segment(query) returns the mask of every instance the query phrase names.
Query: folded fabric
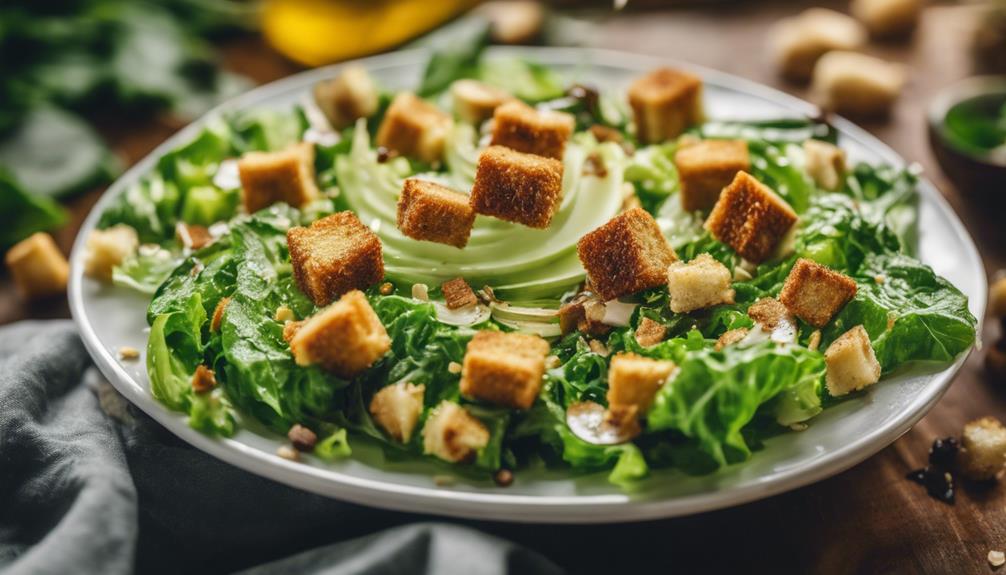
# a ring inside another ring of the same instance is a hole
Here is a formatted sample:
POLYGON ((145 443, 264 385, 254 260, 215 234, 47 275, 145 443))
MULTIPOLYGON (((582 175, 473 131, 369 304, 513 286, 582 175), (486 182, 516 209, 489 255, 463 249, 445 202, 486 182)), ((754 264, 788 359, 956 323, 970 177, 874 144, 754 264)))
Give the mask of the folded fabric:
POLYGON ((218 573, 247 569, 249 573, 319 573, 342 574, 417 573, 455 574, 558 573, 562 570, 538 553, 474 529, 417 516, 367 508, 295 490, 237 469, 189 447, 133 408, 96 372, 70 321, 20 323, 0 328, 0 571, 7 573, 218 573))

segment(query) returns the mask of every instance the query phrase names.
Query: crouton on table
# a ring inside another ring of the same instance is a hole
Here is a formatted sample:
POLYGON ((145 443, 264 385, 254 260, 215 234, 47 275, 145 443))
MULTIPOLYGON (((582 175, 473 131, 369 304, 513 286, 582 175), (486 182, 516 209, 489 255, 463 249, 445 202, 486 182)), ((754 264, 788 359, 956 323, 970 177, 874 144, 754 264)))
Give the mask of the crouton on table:
POLYGON ((855 52, 835 51, 821 57, 814 69, 811 91, 814 100, 825 110, 856 117, 880 117, 886 115, 899 95, 905 82, 905 71, 902 65, 855 52))
POLYGON ((675 154, 674 160, 680 179, 680 197, 682 206, 686 211, 707 210, 714 206, 723 188, 730 184, 739 171, 749 171, 750 163, 747 142, 742 140, 705 140, 695 144, 681 147, 675 154))
POLYGON ((607 399, 610 406, 635 406, 640 414, 644 414, 651 404, 658 390, 671 375, 676 367, 674 363, 670 361, 652 359, 629 353, 620 353, 612 357, 608 373, 608 386, 607 399))
POLYGON ((832 50, 855 50, 863 46, 867 40, 867 32, 861 24, 851 17, 833 10, 821 8, 810 8, 796 16, 781 20, 769 31, 770 50, 782 75, 794 80, 804 81, 810 78, 817 62, 823 55, 832 50))
POLYGON ((667 273, 671 312, 684 313, 721 304, 733 303, 735 293, 731 286, 732 275, 730 270, 707 253, 703 253, 686 263, 679 261, 670 264, 667 273))
POLYGON ((717 239, 734 249, 740 255, 752 263, 760 263, 769 257, 779 242, 797 220, 797 215, 789 205, 773 191, 746 172, 740 171, 723 191, 706 221, 705 226, 717 239))
POLYGON ((390 436, 399 442, 408 443, 419 421, 423 406, 424 385, 415 385, 405 382, 383 387, 373 397, 369 407, 369 411, 376 424, 390 436))
POLYGON ((410 238, 446 244, 462 249, 468 242, 475 220, 475 212, 469 204, 469 196, 434 182, 411 178, 405 180, 398 203, 397 214, 397 226, 402 233, 410 238))
POLYGON ((922 7, 922 0, 853 0, 850 5, 850 11, 855 18, 864 24, 872 36, 879 38, 888 38, 906 35, 916 26, 922 7))
POLYGON ((795 315, 814 327, 824 327, 856 293, 857 285, 852 278, 809 260, 801 258, 797 261, 787 277, 779 297, 780 301, 795 315))
POLYGON ((497 107, 493 115, 494 122, 491 144, 504 146, 517 151, 562 160, 566 142, 573 131, 575 122, 573 117, 566 113, 551 111, 538 111, 519 100, 513 99, 497 107))
POLYGON ((343 69, 336 78, 317 83, 313 92, 315 102, 329 121, 333 128, 340 130, 353 125, 357 119, 369 117, 377 111, 379 97, 377 88, 366 69, 359 65, 350 65, 343 69))
POLYGON ((118 224, 105 229, 91 231, 85 243, 85 251, 84 271, 86 275, 104 281, 111 281, 114 267, 121 265, 126 258, 135 253, 139 245, 138 235, 132 227, 124 224, 118 224))
POLYGON ((447 307, 452 310, 477 305, 478 299, 471 287, 463 278, 459 277, 448 281, 441 283, 441 290, 444 296, 447 307))
POLYGON ((450 90, 455 114, 466 122, 477 125, 492 117, 496 108, 513 98, 510 94, 503 89, 470 79, 461 79, 452 83, 450 90))
POLYGON ((879 381, 881 373, 881 367, 875 355, 868 333, 862 325, 857 325, 838 337, 827 349, 824 354, 826 365, 826 386, 831 396, 840 396, 862 389, 879 381))
POLYGON ((633 111, 638 137, 642 143, 657 143, 677 137, 689 127, 700 122, 703 116, 702 99, 702 82, 700 78, 688 73, 668 68, 658 68, 636 79, 628 89, 628 100, 633 111))
POLYGON ((344 378, 349 378, 370 367, 390 349, 390 339, 384 327, 363 293, 356 289, 344 295, 335 303, 320 311, 300 325, 289 341, 291 351, 298 365, 319 365, 324 369, 344 378))
POLYGON ((317 220, 308 227, 294 227, 287 231, 287 242, 295 278, 299 287, 318 306, 326 305, 352 289, 364 289, 382 280, 385 275, 380 240, 370 229, 363 225, 354 213, 345 211, 317 220))
POLYGON ((1006 429, 999 420, 992 417, 985 417, 968 423, 963 430, 961 440, 961 449, 958 453, 957 464, 963 474, 970 479, 978 481, 993 479, 1003 468, 1006 463, 1006 429))
POLYGON ((641 208, 633 208, 616 216, 600 227, 583 236, 577 244, 578 256, 587 274, 592 289, 605 300, 608 300, 665 284, 668 266, 677 259, 675 252, 667 242, 658 225, 651 215, 641 208))
POLYGON ((69 274, 69 264, 50 235, 39 231, 11 247, 5 255, 5 262, 12 276, 13 281, 20 295, 26 299, 40 298, 65 293, 69 274))
POLYGON ((491 435, 483 423, 472 415, 464 408, 456 403, 444 400, 429 414, 422 431, 425 453, 449 462, 474 461, 478 451, 488 444, 491 435))
POLYGON ((302 142, 292 145, 284 150, 275 152, 263 152, 255 151, 244 154, 237 163, 242 190, 243 205, 248 213, 253 213, 278 202, 284 202, 294 207, 300 207, 318 198, 320 194, 315 181, 315 156, 313 144, 309 142, 302 142))
POLYGON ((541 229, 547 228, 562 199, 562 179, 563 167, 560 161, 550 158, 518 152, 502 146, 490 146, 480 154, 470 200, 471 205, 476 213, 492 216, 503 220, 541 229))
POLYGON ((549 343, 537 336, 528 334, 479 331, 468 343, 462 366, 460 390, 464 396, 517 409, 527 409, 532 406, 539 393, 545 368, 545 359, 550 349, 549 343))
POLYGON ((807 172, 817 185, 824 189, 834 191, 841 187, 846 168, 845 163, 845 151, 830 143, 812 139, 804 141, 803 148, 805 155, 805 168, 807 172))
POLYGON ((442 159, 447 134, 451 126, 452 121, 450 116, 435 106, 408 92, 400 92, 394 99, 386 112, 376 137, 377 145, 426 162, 436 162, 442 159))

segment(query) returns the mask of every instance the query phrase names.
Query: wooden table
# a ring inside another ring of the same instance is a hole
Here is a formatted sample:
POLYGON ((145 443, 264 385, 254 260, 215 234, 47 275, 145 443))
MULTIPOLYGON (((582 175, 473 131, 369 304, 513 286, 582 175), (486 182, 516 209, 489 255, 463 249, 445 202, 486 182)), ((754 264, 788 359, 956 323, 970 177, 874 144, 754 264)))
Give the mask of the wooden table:
MULTIPOLYGON (((990 549, 1006 550, 1006 488, 961 489, 956 505, 948 506, 927 497, 921 487, 904 479, 905 472, 924 465, 928 446, 934 437, 957 434, 967 420, 990 414, 1006 420, 1006 394, 982 370, 982 352, 974 352, 946 396, 912 431, 866 462, 824 482, 752 504, 688 518, 605 528, 585 526, 547 527, 480 524, 483 528, 538 549, 574 572, 626 572, 660 567, 660 572, 674 572, 981 573, 991 572, 985 556, 990 549)), ((969 31, 976 19, 974 9, 954 6, 929 7, 912 42, 870 47, 875 53, 911 66, 911 80, 890 121, 864 126, 909 160, 919 162, 967 225, 981 251, 989 274, 1006 265, 1006 230, 999 212, 968 202, 941 173, 928 147, 924 114, 926 104, 938 89, 972 73, 968 51, 969 31)), ((780 82, 765 55, 766 28, 777 19, 800 10, 799 4, 752 2, 741 5, 725 4, 665 11, 630 11, 601 21, 593 45, 684 59, 745 77, 806 97, 806 88, 780 82)), ((299 69, 272 53, 256 39, 245 39, 224 47, 229 68, 262 82, 288 75, 299 69)), ((101 123, 116 151, 129 163, 134 163, 181 126, 160 119, 143 126, 101 123)), ((65 302, 25 306, 17 298, 6 275, 0 279, 0 324, 27 318, 68 317, 65 302)), ((72 201, 73 224, 57 235, 60 245, 68 251, 80 222, 102 191, 97 190, 72 201)), ((995 323, 986 321, 983 338, 991 344, 999 335, 995 323)))

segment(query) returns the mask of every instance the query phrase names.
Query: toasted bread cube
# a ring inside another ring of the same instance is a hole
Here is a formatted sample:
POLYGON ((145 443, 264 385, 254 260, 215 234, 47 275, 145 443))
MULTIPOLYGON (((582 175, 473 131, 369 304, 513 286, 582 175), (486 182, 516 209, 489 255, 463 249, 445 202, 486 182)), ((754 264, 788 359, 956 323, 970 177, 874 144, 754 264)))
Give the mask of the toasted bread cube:
POLYGON ((881 367, 875 355, 868 333, 862 325, 857 325, 841 335, 828 347, 824 354, 826 365, 826 385, 830 394, 837 397, 862 389, 879 381, 881 373, 881 367))
POLYGON ((565 335, 573 331, 579 331, 584 334, 596 337, 604 336, 611 331, 612 326, 602 323, 607 309, 604 302, 588 293, 581 293, 568 302, 562 305, 559 310, 560 331, 565 335))
POLYGON ((318 312, 297 329, 290 340, 290 348, 297 364, 302 366, 319 365, 324 369, 344 378, 352 377, 370 367, 390 349, 390 339, 384 327, 363 293, 354 289, 342 296, 337 302, 318 312))
POLYGON ((889 38, 907 35, 914 29, 918 21, 922 8, 922 0, 851 0, 850 9, 853 16, 866 26, 872 36, 879 38, 889 38))
POLYGON ((670 309, 676 313, 685 313, 721 304, 733 304, 735 292, 731 287, 731 271, 707 253, 703 253, 686 263, 678 261, 671 264, 667 272, 670 309))
POLYGON ((411 178, 405 180, 398 204, 397 225, 404 235, 414 239, 442 243, 462 249, 467 243, 475 221, 475 212, 469 204, 469 196, 439 184, 425 180, 411 178))
POLYGON ((35 299, 65 293, 69 274, 69 264, 49 234, 38 232, 11 247, 6 254, 5 261, 19 294, 25 299, 35 299))
POLYGON ((85 245, 86 251, 84 266, 85 274, 96 279, 107 281, 111 281, 114 267, 121 265, 125 259, 135 253, 139 245, 138 235, 132 227, 124 224, 118 224, 102 230, 93 230, 88 237, 85 245))
POLYGON ((834 51, 821 57, 814 69, 811 91, 815 100, 823 109, 850 116, 863 117, 876 117, 886 115, 899 95, 905 82, 904 66, 855 52, 834 51))
POLYGON ((440 161, 443 155, 447 133, 451 126, 451 117, 435 106, 408 92, 400 92, 392 101, 378 130, 376 141, 378 145, 407 156, 431 163, 440 161))
POLYGON ((393 385, 385 386, 376 393, 372 399, 369 407, 369 411, 376 424, 390 436, 401 443, 408 443, 418 423, 423 408, 424 384, 416 385, 406 382, 402 382, 393 385))
POLYGON ((324 306, 353 289, 364 289, 383 280, 384 272, 381 243, 377 236, 368 228, 364 226, 353 212, 345 211, 317 220, 308 227, 294 227, 287 231, 287 242, 295 278, 300 289, 318 306, 324 306))
POLYGON ((620 353, 612 357, 609 368, 607 400, 610 406, 635 406, 640 414, 644 414, 651 405, 658 390, 671 375, 676 367, 672 361, 650 359, 631 353, 620 353))
POLYGON ((797 215, 789 205, 773 191, 746 172, 741 171, 723 191, 704 225, 717 239, 734 249, 740 255, 752 263, 760 263, 769 257, 777 245, 797 220, 797 215))
POLYGON ((961 438, 961 449, 958 453, 957 464, 960 470, 967 478, 978 481, 990 480, 996 477, 1006 464, 1006 429, 999 420, 993 417, 985 417, 970 422, 964 427, 961 438))
POLYGON ((773 331, 782 324, 795 324, 795 318, 787 308, 779 300, 769 297, 765 297, 760 299, 748 308, 747 313, 749 317, 768 331, 773 331))
POLYGON ((633 208, 616 216, 600 227, 583 236, 577 244, 578 256, 586 272, 592 289, 606 301, 664 284, 668 266, 677 259, 675 252, 667 242, 658 225, 651 215, 641 208, 633 208))
POLYGON ((479 331, 468 344, 462 366, 460 392, 468 397, 516 409, 527 409, 532 406, 539 393, 545 368, 545 359, 551 347, 546 341, 535 335, 489 331, 479 331))
POLYGON ((249 152, 243 155, 238 162, 238 168, 242 189, 243 204, 248 213, 253 213, 278 202, 284 202, 294 207, 300 207, 318 198, 320 193, 315 182, 314 148, 311 142, 300 142, 278 152, 249 152))
POLYGON ((805 168, 808 174, 818 186, 824 189, 833 191, 841 188, 846 167, 844 150, 832 144, 818 140, 810 139, 804 142, 803 147, 805 155, 805 168))
POLYGON ((797 261, 787 277, 780 294, 779 299, 793 314, 814 327, 824 327, 856 293, 857 285, 852 278, 809 260, 801 258, 797 261))
POLYGON ((313 91, 314 100, 333 128, 339 130, 351 126, 358 119, 372 116, 377 110, 379 105, 378 89, 366 69, 359 65, 350 65, 343 69, 337 77, 316 84, 313 91))
POLYGON ((551 111, 538 111, 519 100, 513 99, 495 108, 493 116, 494 121, 491 144, 507 147, 517 151, 562 160, 566 142, 572 133, 575 125, 574 117, 566 113, 551 111))
POLYGON ((749 171, 750 163, 747 142, 742 140, 705 140, 695 144, 682 147, 675 153, 674 161, 678 171, 681 185, 680 196, 683 209, 687 211, 708 210, 714 206, 723 188, 730 184, 739 171, 749 171))
POLYGON ((512 99, 511 95, 503 89, 470 79, 462 79, 454 82, 451 86, 450 90, 455 114, 464 121, 477 126, 486 120, 492 117, 496 109, 506 102, 512 99))
POLYGON ((444 400, 429 415, 422 430, 425 453, 446 461, 454 463, 474 460, 478 452, 488 444, 490 437, 489 431, 481 421, 469 414, 467 410, 456 403, 444 400))
POLYGON ((636 79, 628 89, 628 100, 633 111, 638 139, 644 143, 656 143, 675 138, 692 125, 699 123, 703 118, 702 95, 702 80, 696 76, 682 71, 667 68, 658 68, 636 79))
POLYGON ((562 199, 562 184, 563 164, 556 159, 518 152, 502 146, 490 146, 480 154, 470 200, 471 205, 476 213, 492 216, 504 220, 540 229, 547 228, 562 199))
POLYGON ((833 10, 821 8, 811 8, 794 17, 786 18, 778 22, 770 32, 770 50, 781 74, 793 80, 806 81, 811 77, 816 63, 826 53, 835 50, 855 50, 861 48, 867 42, 867 33, 863 26, 851 17, 833 10))
POLYGON ((729 330, 723 333, 717 340, 714 347, 715 351, 720 351, 728 346, 736 344, 744 340, 748 336, 750 329, 741 327, 729 330))
POLYGON ((667 332, 667 328, 663 324, 646 317, 642 317, 635 331, 635 337, 638 344, 644 347, 651 347, 660 343, 665 339, 667 332))
POLYGON ((478 303, 478 299, 470 286, 461 276, 442 283, 441 288, 448 309, 459 309, 476 305, 478 303))

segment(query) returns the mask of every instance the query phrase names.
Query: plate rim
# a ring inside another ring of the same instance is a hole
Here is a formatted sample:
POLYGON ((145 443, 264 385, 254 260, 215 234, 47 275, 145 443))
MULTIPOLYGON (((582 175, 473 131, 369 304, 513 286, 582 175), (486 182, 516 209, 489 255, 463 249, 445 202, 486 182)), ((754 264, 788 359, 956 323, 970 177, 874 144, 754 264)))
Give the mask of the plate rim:
MULTIPOLYGON (((87 350, 107 380, 132 403, 185 442, 229 464, 292 487, 351 502, 386 509, 473 519, 488 519, 522 523, 612 523, 658 519, 693 514, 739 505, 802 487, 839 473, 874 455, 912 428, 944 395, 975 345, 937 375, 904 411, 908 414, 868 433, 817 460, 772 474, 744 486, 664 499, 635 500, 628 494, 554 496, 512 495, 488 491, 460 491, 405 485, 385 480, 361 478, 331 468, 310 466, 292 462, 229 438, 213 438, 192 429, 150 395, 125 370, 109 349, 101 344, 87 316, 84 303, 82 270, 86 238, 111 200, 150 169, 163 154, 196 134, 210 118, 228 110, 249 107, 257 102, 330 76, 347 65, 358 64, 367 68, 418 65, 426 61, 428 50, 417 49, 384 54, 304 71, 258 87, 222 103, 165 140, 112 183, 82 223, 72 250, 68 297, 72 316, 87 350)), ((708 79, 777 103, 810 117, 818 114, 817 106, 765 85, 727 73, 669 58, 606 49, 538 47, 491 47, 489 54, 534 56, 553 64, 600 65, 643 71, 662 64, 688 70, 708 79)), ((979 334, 987 296, 987 275, 972 237, 946 199, 928 179, 920 178, 919 191, 947 218, 972 269, 981 276, 973 303, 979 319, 979 334)), ((907 163, 888 145, 846 119, 836 116, 828 119, 845 137, 860 141, 885 162, 903 166, 907 163)))

